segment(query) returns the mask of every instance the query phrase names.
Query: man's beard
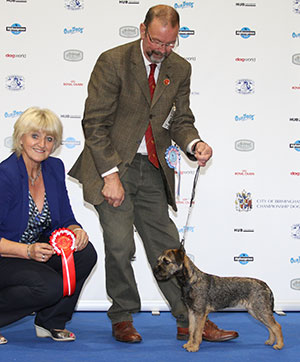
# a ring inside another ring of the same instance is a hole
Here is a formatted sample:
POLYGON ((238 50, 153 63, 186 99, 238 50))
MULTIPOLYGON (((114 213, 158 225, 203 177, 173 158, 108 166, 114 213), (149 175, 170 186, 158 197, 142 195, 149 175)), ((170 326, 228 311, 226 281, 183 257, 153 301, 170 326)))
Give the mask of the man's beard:
POLYGON ((170 55, 166 52, 162 53, 162 52, 154 50, 150 51, 148 51, 147 54, 153 64, 154 63, 158 64, 162 62, 170 55), (157 55, 161 58, 158 58, 154 55, 157 55))

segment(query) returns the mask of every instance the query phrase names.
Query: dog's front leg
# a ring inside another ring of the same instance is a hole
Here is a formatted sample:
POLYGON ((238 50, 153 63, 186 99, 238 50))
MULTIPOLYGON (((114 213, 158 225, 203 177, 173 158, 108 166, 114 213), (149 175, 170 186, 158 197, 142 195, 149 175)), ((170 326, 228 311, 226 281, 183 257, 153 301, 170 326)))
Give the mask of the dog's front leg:
POLYGON ((204 314, 200 314, 194 311, 189 309, 189 339, 187 343, 183 346, 187 351, 192 352, 196 352, 200 349, 199 348, 202 341, 202 335, 206 319, 206 315, 204 314))

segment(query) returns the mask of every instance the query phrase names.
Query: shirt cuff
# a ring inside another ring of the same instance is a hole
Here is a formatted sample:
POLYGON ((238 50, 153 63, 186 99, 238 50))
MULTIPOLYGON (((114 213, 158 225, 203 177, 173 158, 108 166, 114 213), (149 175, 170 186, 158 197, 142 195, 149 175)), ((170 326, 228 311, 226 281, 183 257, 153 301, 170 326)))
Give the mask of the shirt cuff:
POLYGON ((101 175, 102 178, 104 178, 104 177, 116 172, 119 172, 119 170, 117 166, 116 166, 111 169, 102 174, 101 175))
POLYGON ((194 152, 192 151, 194 144, 202 140, 200 139, 196 139, 192 141, 188 144, 187 149, 187 153, 194 154, 194 152))

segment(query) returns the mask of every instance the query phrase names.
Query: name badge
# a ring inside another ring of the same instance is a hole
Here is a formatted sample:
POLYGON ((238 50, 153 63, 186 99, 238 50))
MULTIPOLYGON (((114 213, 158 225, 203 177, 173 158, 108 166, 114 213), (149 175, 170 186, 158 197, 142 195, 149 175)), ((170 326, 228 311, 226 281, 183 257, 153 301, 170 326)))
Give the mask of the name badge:
POLYGON ((174 102, 173 105, 167 117, 162 126, 164 128, 167 130, 169 130, 171 124, 173 120, 174 115, 176 111, 176 106, 174 102))

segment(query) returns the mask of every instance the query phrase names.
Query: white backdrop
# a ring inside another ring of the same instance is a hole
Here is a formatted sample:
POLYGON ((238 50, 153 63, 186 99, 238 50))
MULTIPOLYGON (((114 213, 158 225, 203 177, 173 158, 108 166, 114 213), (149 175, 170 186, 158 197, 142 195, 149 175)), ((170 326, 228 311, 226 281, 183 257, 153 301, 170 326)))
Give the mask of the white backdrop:
MULTIPOLYGON (((276 309, 300 310, 300 196, 299 192, 300 122, 300 6, 298 0, 261 0, 241 2, 230 0, 208 0, 184 1, 163 1, 176 8, 181 16, 180 46, 176 51, 192 63, 191 105, 201 137, 214 148, 214 156, 206 168, 201 170, 193 209, 186 238, 186 250, 201 270, 218 275, 233 275, 258 277, 266 281, 274 291, 276 309)), ((119 44, 138 39, 138 28, 149 7, 159 3, 147 0, 55 0, 51 1, 29 0, 1 0, 0 5, 0 160, 9 156, 13 125, 19 115, 30 106, 48 107, 59 115, 64 125, 64 143, 56 155, 63 160, 68 171, 82 150, 84 141, 81 126, 81 122, 90 74, 100 53, 119 44)), ((79 310, 106 310, 110 304, 105 291, 104 259, 102 235, 97 216, 92 206, 83 202, 81 186, 67 175, 67 185, 74 212, 87 231, 98 252, 99 261, 83 292, 78 305, 79 310)), ((133 263, 144 310, 164 310, 168 308, 157 288, 146 260, 142 244, 137 235, 136 259, 133 263)), ((178 201, 178 214, 169 211, 182 237, 186 219, 196 165, 183 158, 181 164, 181 192, 178 201)))

